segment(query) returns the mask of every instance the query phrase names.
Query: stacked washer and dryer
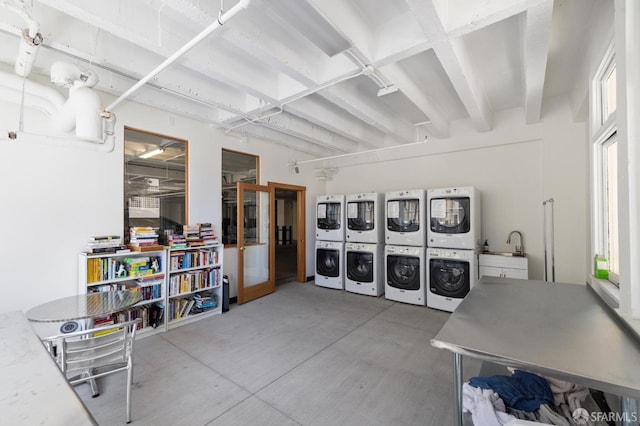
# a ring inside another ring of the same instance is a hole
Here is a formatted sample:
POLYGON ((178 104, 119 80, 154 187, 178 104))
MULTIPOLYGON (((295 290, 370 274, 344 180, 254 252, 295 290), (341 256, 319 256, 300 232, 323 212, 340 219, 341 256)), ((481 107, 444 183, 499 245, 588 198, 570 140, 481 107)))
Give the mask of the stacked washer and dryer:
POLYGON ((315 285, 336 289, 344 289, 344 261, 345 217, 345 195, 328 195, 318 197, 316 201, 316 262, 315 285))
POLYGON ((373 296, 385 295, 386 299, 453 312, 478 280, 477 256, 481 243, 481 193, 473 187, 456 187, 443 189, 415 190, 388 192, 384 195, 376 193, 319 196, 316 202, 316 264, 315 283, 320 286, 373 296))
POLYGON ((389 192, 385 194, 385 260, 385 298, 391 300, 418 305, 425 306, 427 302, 425 260, 425 251, 427 230, 425 200, 425 190, 409 190, 389 192))
POLYGON ((427 190, 427 201, 429 208, 429 226, 427 234, 427 280, 428 284, 427 299, 427 306, 446 311, 453 312, 475 284, 478 276, 477 257, 481 242, 481 193, 473 187, 458 187, 456 188, 433 189, 427 190))
POLYGON ((363 193, 346 195, 346 215, 347 219, 345 253, 345 290, 355 293, 373 296, 379 296, 384 293, 383 277, 384 263, 384 198, 382 194, 376 193, 363 193))

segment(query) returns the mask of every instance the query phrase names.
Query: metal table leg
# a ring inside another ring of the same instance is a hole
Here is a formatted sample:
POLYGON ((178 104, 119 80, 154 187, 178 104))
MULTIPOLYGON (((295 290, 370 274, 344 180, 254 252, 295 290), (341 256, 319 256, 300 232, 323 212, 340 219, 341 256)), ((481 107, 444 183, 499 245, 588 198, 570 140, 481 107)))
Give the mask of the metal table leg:
POLYGON ((453 353, 454 375, 454 424, 457 426, 463 426, 463 400, 462 402, 463 395, 462 388, 463 384, 462 379, 462 355, 458 353, 453 353))

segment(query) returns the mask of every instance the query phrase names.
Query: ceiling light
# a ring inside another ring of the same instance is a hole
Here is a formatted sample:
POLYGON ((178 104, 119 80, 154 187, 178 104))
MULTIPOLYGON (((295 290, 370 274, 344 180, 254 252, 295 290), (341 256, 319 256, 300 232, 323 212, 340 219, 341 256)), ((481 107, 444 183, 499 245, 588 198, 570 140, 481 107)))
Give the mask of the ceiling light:
POLYGON ((382 88, 378 90, 377 95, 379 97, 394 93, 398 91, 398 88, 394 85, 393 84, 382 88))
POLYGON ((139 155, 138 158, 147 159, 162 153, 164 152, 164 149, 162 148, 158 148, 150 151, 148 151, 139 155))

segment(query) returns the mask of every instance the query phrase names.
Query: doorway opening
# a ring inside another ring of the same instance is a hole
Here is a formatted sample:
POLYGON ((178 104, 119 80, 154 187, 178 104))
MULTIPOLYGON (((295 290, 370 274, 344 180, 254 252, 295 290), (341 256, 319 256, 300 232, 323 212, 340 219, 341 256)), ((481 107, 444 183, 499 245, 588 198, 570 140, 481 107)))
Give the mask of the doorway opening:
POLYGON ((275 221, 274 240, 275 286, 293 281, 305 282, 305 250, 304 235, 305 225, 304 216, 306 188, 286 184, 270 183, 274 195, 275 221))

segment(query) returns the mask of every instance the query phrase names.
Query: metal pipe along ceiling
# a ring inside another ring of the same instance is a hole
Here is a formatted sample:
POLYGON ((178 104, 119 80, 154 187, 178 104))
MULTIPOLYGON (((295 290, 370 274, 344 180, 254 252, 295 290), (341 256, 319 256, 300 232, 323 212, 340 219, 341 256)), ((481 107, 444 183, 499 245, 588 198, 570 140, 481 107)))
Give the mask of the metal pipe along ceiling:
POLYGON ((107 114, 114 108, 129 96, 170 65, 194 47, 209 35, 224 25, 229 20, 238 13, 249 6, 251 0, 241 0, 227 12, 222 15, 213 23, 202 31, 195 37, 181 48, 169 57, 124 93, 108 106, 104 109, 107 114))

